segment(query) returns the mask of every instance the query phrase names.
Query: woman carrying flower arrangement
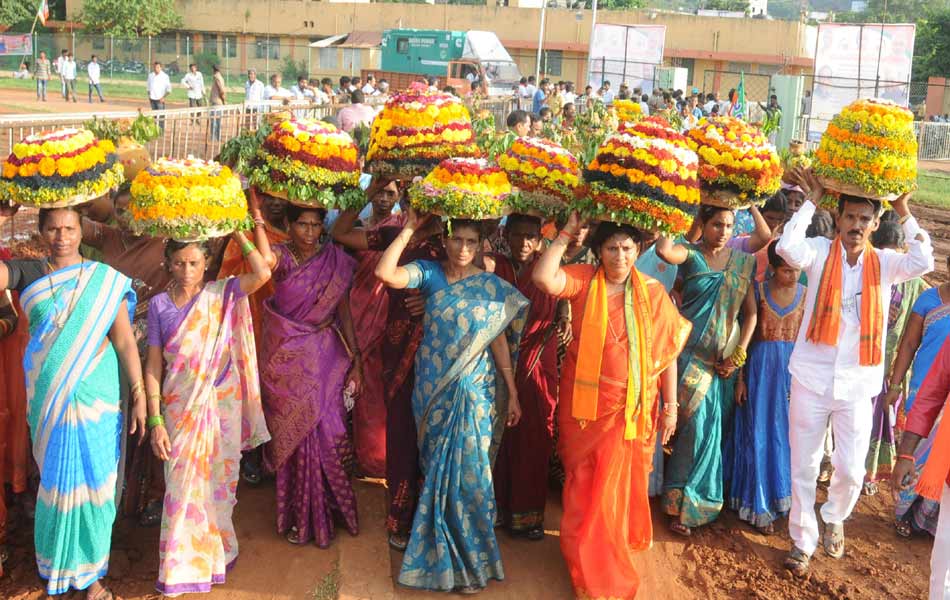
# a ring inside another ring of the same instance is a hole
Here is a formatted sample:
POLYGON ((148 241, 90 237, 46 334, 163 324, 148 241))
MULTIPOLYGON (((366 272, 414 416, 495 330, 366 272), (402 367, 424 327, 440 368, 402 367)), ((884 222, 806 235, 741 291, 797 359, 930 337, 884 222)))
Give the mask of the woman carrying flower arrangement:
POLYGON ((733 419, 735 372, 745 363, 747 349, 756 325, 757 308, 752 286, 756 257, 727 247, 731 238, 734 219, 733 210, 707 205, 701 207, 698 218, 702 225, 702 238, 697 244, 674 244, 668 237, 660 237, 656 243, 656 254, 668 263, 679 266, 679 274, 683 281, 681 313, 694 326, 678 363, 680 376, 678 397, 680 417, 684 417, 664 472, 663 505, 665 512, 672 517, 670 528, 677 533, 689 536, 692 528, 706 524, 716 519, 724 503, 724 466, 730 462, 722 453, 724 432, 733 419))
POLYGON ((405 227, 379 260, 375 275, 394 289, 419 288, 426 299, 424 335, 416 357, 416 379, 412 402, 419 438, 420 461, 424 482, 399 578, 400 584, 421 589, 474 593, 486 586, 489 579, 503 580, 504 574, 494 528, 496 511, 489 458, 496 387, 503 380, 509 395, 507 426, 515 426, 520 418, 510 347, 517 347, 528 301, 513 287, 496 276, 482 271, 473 264, 482 240, 479 222, 460 219, 450 221, 445 243, 446 261, 440 262, 422 260, 399 266, 400 255, 426 220, 411 209, 405 227))
POLYGON ((254 245, 239 231, 232 234, 253 267, 250 273, 204 284, 208 256, 204 243, 167 241, 164 260, 173 280, 168 290, 152 298, 149 310, 149 344, 146 368, 149 420, 153 453, 165 462, 166 491, 160 540, 157 590, 167 595, 210 591, 213 584, 221 584, 239 554, 232 518, 242 449, 253 448, 269 440, 261 407, 256 354, 247 297, 270 280, 270 249, 259 208, 253 200, 250 211, 255 220, 254 245))
MULTIPOLYGON (((412 397, 415 380, 415 354, 423 338, 422 323, 425 301, 417 290, 387 288, 387 318, 384 331, 379 341, 379 370, 372 370, 373 352, 363 352, 364 373, 379 373, 378 379, 385 384, 385 474, 388 493, 388 512, 386 522, 390 546, 399 551, 405 550, 417 504, 421 477, 415 422, 412 411, 412 397)), ((379 224, 373 227, 356 227, 358 210, 343 211, 334 223, 331 234, 337 242, 356 253, 373 252, 378 256, 389 247, 402 231, 402 226, 379 224)), ((401 256, 400 265, 416 260, 444 260, 444 251, 441 240, 441 224, 435 220, 431 226, 416 232, 401 256)), ((366 381, 361 402, 366 403, 367 385, 373 385, 366 381)), ((373 271, 373 280, 378 281, 373 271)))
POLYGON ((265 447, 265 462, 277 475, 277 530, 293 544, 303 544, 313 540, 321 548, 328 547, 334 535, 334 518, 339 515, 348 531, 355 536, 358 530, 355 494, 343 466, 343 456, 348 444, 343 399, 345 387, 358 396, 363 379, 362 362, 348 302, 356 262, 334 243, 320 243, 326 210, 288 205, 289 241, 276 247, 270 264, 274 274, 275 293, 263 306, 264 319, 261 374, 265 413, 273 441, 265 447))
POLYGON ((566 249, 582 227, 576 212, 539 260, 533 272, 534 283, 544 292, 570 301, 573 310, 572 337, 562 371, 558 413, 559 435, 558 448, 566 473, 563 496, 564 513, 561 524, 561 546, 578 598, 635 598, 640 580, 634 565, 635 552, 648 548, 652 541, 652 525, 647 492, 658 414, 657 390, 661 392, 669 407, 663 410, 661 439, 666 442, 676 428, 677 414, 669 399, 676 397, 677 357, 690 331, 690 324, 679 315, 661 283, 640 274, 634 266, 639 250, 640 231, 630 226, 603 222, 596 230, 590 244, 603 266, 583 264, 560 266, 566 249))
POLYGON ((0 263, 0 288, 20 291, 21 304, 30 326, 30 338, 23 361, 33 453, 40 471, 40 486, 36 505, 34 539, 38 569, 49 595, 66 593, 71 588, 87 591, 87 600, 111 600, 113 594, 99 582, 108 570, 112 526, 116 513, 115 497, 121 435, 125 418, 120 411, 119 374, 120 365, 132 383, 133 408, 129 431, 145 439, 145 387, 142 381, 141 364, 130 324, 136 298, 129 279, 104 264, 86 260, 79 254, 81 229, 79 213, 73 208, 40 209, 39 232, 49 249, 48 258, 10 260, 0 263))

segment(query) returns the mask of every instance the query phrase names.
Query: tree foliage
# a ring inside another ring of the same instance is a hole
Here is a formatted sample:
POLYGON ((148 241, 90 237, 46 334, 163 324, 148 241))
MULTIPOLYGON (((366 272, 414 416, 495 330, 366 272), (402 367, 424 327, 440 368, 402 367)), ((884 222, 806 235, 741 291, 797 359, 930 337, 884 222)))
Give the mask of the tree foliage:
POLYGON ((37 4, 31 0, 5 0, 0 3, 0 23, 14 25, 23 22, 31 22, 35 15, 34 11, 36 10, 37 4))
POLYGON ((80 18, 89 30, 122 37, 156 35, 166 30, 182 26, 182 20, 176 9, 174 0, 85 0, 80 18))

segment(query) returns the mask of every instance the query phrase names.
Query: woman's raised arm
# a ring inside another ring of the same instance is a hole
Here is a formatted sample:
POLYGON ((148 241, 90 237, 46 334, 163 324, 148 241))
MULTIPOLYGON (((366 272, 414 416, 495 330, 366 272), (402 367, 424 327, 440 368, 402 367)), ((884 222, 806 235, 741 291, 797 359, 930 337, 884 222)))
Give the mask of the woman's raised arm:
POLYGON ((399 260, 407 245, 417 230, 424 225, 431 215, 419 215, 414 209, 410 207, 406 225, 391 244, 383 253, 378 262, 374 273, 376 277, 389 287, 396 289, 403 289, 409 286, 410 280, 410 273, 405 267, 399 266, 399 260))
POLYGON ((561 268, 561 263, 565 252, 571 240, 579 231, 581 224, 579 214, 575 211, 570 214, 567 222, 556 238, 548 247, 539 259, 532 274, 532 280, 539 289, 548 294, 556 296, 560 294, 565 288, 567 281, 566 275, 561 268))

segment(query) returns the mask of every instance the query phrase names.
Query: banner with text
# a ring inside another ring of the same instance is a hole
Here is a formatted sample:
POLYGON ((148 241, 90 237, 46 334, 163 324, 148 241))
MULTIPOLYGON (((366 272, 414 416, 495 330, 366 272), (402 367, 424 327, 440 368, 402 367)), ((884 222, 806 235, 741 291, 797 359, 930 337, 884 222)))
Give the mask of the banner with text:
POLYGON ((814 80, 808 136, 809 141, 818 141, 828 123, 845 105, 859 98, 885 98, 904 106, 908 106, 915 34, 915 24, 827 24, 819 24, 814 71, 814 80))
POLYGON ((610 81, 615 92, 621 83, 626 83, 632 88, 641 88, 644 93, 650 93, 653 89, 655 67, 663 63, 663 52, 665 40, 665 25, 629 25, 595 24, 589 50, 591 64, 588 83, 598 89, 606 81, 610 81))
POLYGON ((32 55, 33 50, 32 41, 32 36, 29 34, 0 34, 0 56, 17 55, 32 55))

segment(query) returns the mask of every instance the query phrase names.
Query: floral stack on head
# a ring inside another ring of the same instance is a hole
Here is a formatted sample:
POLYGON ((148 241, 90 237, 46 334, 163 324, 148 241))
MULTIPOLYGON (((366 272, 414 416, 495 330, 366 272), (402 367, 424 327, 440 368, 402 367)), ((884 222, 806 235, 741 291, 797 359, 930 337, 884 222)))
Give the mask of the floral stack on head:
POLYGON ((482 219, 500 218, 509 212, 508 201, 512 191, 512 187, 504 170, 484 159, 472 158, 450 158, 443 161, 424 178, 413 183, 409 191, 410 203, 415 209, 451 218, 482 219))
POLYGON ((829 123, 815 154, 813 169, 827 190, 833 194, 844 194, 883 200, 892 200, 916 188, 918 143, 913 126, 913 113, 888 100, 862 99, 849 104, 829 123))
POLYGON ((299 120, 291 118, 276 123, 258 151, 249 174, 248 183, 269 194, 283 198, 294 204, 307 207, 350 209, 364 207, 366 199, 359 185, 360 171, 357 146, 349 135, 331 124, 313 120, 299 120))
POLYGON ((392 96, 372 123, 369 146, 366 158, 368 172, 405 179, 426 175, 445 158, 478 157, 481 151, 477 145, 469 111, 454 95, 430 90, 423 84, 414 84, 408 91, 392 96))
POLYGON ((658 117, 649 117, 608 138, 599 148, 595 157, 583 174, 590 192, 576 206, 586 216, 602 220, 625 223, 644 229, 669 234, 679 234, 688 231, 700 200, 697 154, 690 149, 685 136, 673 130, 666 121, 658 117))
POLYGON ((0 200, 40 208, 66 207, 86 203, 102 196, 121 185, 124 180, 122 163, 118 162, 114 144, 108 140, 99 140, 89 130, 68 128, 31 135, 13 146, 13 151, 3 163, 0 181, 0 200))
POLYGON ((580 180, 580 166, 578 160, 568 151, 559 145, 542 139, 521 137, 515 140, 506 153, 498 157, 498 165, 505 170, 509 179, 518 189, 518 193, 513 195, 511 204, 513 211, 541 217, 561 217, 573 202, 580 180))
POLYGON ((197 241, 226 235, 238 229, 250 229, 247 206, 240 180, 229 168, 218 163, 189 157, 184 160, 160 159, 138 174, 131 184, 131 199, 129 204, 130 228, 134 233, 185 241, 197 241))
POLYGON ((643 117, 642 109, 638 101, 627 99, 615 99, 612 104, 614 110, 619 123, 619 130, 623 131, 629 126, 633 125, 643 117))
POLYGON ((780 189, 783 170, 780 159, 774 147, 759 129, 738 118, 723 116, 704 119, 688 133, 690 145, 699 155, 703 203, 734 209, 746 208, 751 205, 763 203, 780 189))

